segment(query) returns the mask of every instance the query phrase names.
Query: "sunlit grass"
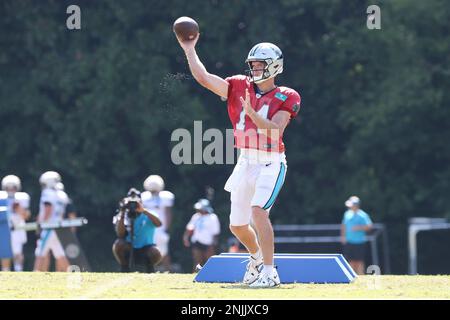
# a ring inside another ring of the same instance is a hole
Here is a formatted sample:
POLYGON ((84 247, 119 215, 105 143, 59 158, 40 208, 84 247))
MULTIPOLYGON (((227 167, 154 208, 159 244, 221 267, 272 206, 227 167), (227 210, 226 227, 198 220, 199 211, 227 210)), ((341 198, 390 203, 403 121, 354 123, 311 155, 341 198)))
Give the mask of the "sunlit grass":
POLYGON ((0 299, 7 299, 177 299, 347 299, 450 299, 450 276, 362 276, 358 278, 352 284, 283 284, 279 288, 265 289, 252 289, 238 283, 234 284, 220 283, 199 283, 193 282, 195 274, 179 274, 157 273, 151 274, 129 273, 124 274, 118 273, 37 273, 25 272, 21 273, 7 272, 0 272, 0 299))

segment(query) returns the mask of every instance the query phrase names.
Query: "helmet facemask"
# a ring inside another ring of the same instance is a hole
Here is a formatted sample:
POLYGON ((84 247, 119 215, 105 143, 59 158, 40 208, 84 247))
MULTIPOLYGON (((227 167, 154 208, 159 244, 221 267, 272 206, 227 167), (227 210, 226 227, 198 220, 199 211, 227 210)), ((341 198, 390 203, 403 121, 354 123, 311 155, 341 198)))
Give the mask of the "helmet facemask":
POLYGON ((4 189, 8 195, 8 197, 12 197, 16 194, 15 193, 19 191, 17 187, 12 185, 7 185, 4 189))
MULTIPOLYGON (((270 73, 268 69, 268 63, 264 60, 250 60, 252 61, 247 61, 249 68, 250 69, 246 70, 245 71, 248 78, 249 76, 250 82, 259 83, 260 83, 270 78, 270 73), (253 62, 261 62, 265 64, 265 65, 263 69, 254 69, 252 65, 253 62), (261 74, 257 76, 253 74, 257 72, 261 72, 261 74)), ((267 59, 270 60, 272 59, 267 59)))
POLYGON ((283 72, 283 56, 281 50, 275 45, 271 43, 263 42, 265 43, 259 43, 252 47, 249 53, 245 62, 249 65, 250 69, 246 71, 248 77, 250 81, 257 84, 267 80, 274 77, 279 74, 283 72), (266 64, 263 70, 254 70, 252 67, 252 62, 262 62, 266 64), (262 71, 262 74, 258 76, 254 75, 255 71, 262 71))

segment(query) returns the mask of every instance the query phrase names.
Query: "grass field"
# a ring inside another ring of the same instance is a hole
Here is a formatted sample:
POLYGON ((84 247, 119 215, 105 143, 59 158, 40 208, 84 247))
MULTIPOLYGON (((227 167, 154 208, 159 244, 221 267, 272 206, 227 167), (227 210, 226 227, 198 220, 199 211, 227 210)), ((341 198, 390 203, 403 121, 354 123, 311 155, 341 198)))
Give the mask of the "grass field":
POLYGON ((210 284, 193 282, 194 274, 172 274, 164 273, 146 274, 130 273, 126 274, 112 273, 36 273, 26 272, 22 273, 6 272, 0 272, 0 299, 171 299, 313 299, 450 299, 450 276, 362 276, 358 278, 351 284, 283 284, 279 288, 263 289, 251 289, 241 284, 210 284))

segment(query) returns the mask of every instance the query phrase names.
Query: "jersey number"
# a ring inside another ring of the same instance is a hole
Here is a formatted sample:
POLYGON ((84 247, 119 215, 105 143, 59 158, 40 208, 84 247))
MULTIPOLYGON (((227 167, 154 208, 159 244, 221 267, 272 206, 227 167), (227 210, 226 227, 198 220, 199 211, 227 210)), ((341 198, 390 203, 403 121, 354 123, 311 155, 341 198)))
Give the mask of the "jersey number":
MULTIPOLYGON (((245 129, 245 111, 243 107, 242 110, 240 114, 240 119, 236 126, 236 129, 244 131, 245 129)), ((268 104, 264 104, 257 113, 262 117, 262 118, 267 119, 269 109, 269 105, 268 104)), ((260 129, 258 129, 258 133, 260 133, 260 129)))

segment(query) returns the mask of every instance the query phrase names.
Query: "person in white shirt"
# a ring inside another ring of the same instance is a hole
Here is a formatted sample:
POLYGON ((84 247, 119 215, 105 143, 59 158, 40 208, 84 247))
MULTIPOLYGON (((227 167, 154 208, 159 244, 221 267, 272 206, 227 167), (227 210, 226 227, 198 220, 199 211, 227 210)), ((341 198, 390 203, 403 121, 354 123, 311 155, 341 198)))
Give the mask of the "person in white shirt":
POLYGON ((144 208, 157 213, 162 224, 155 230, 155 243, 162 256, 161 264, 163 268, 163 271, 171 271, 171 261, 169 249, 170 233, 170 229, 172 221, 172 209, 175 197, 173 193, 164 189, 165 185, 163 178, 158 175, 149 175, 143 183, 144 189, 147 190, 140 195, 144 206, 144 208))
MULTIPOLYGON (((23 246, 27 241, 26 230, 13 230, 16 228, 20 227, 25 224, 25 221, 29 219, 31 214, 29 209, 30 203, 30 196, 24 192, 20 192, 21 188, 21 182, 20 178, 14 175, 7 175, 2 180, 2 191, 0 191, 0 198, 7 199, 8 213, 10 225, 13 229, 11 232, 11 245, 13 254, 14 270, 18 272, 23 271, 24 258, 23 251, 23 246)), ((10 259, 2 259, 2 269, 10 271, 11 263, 10 259)))
POLYGON ((195 272, 197 265, 203 266, 211 256, 215 255, 215 250, 218 243, 218 239, 220 232, 220 223, 218 218, 210 204, 209 200, 205 199, 200 199, 194 206, 196 212, 192 217, 187 225, 183 238, 184 246, 192 248, 193 266, 193 271, 195 272))
MULTIPOLYGON (((56 190, 56 186, 61 180, 61 176, 56 172, 52 171, 48 171, 40 176, 40 182, 42 189, 38 219, 38 223, 47 222, 58 222, 63 220, 68 199, 64 191, 56 190)), ((50 251, 51 251, 56 261, 56 271, 66 272, 69 265, 68 259, 66 258, 64 249, 55 231, 50 229, 41 231, 35 252, 36 257, 35 262, 34 271, 48 271, 50 262, 49 255, 50 251)))

